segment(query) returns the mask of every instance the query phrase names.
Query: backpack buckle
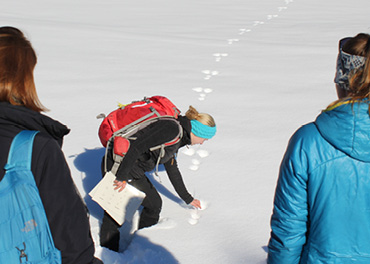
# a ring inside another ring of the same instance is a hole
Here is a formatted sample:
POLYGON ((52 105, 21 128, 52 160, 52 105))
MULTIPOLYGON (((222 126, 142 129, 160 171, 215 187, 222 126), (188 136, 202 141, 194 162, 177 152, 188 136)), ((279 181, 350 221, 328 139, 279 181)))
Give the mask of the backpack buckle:
POLYGON ((23 262, 22 259, 25 258, 27 263, 28 259, 28 257, 26 253, 25 254, 26 246, 25 242, 23 242, 24 249, 19 249, 17 246, 16 248, 20 253, 20 258, 19 256, 20 262, 21 263, 23 262))

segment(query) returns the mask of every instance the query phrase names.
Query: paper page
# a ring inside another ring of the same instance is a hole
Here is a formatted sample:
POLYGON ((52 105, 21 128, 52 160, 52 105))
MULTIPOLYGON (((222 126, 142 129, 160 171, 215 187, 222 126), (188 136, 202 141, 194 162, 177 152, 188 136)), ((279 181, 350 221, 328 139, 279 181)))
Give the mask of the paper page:
POLYGON ((114 189, 113 183, 116 178, 111 172, 107 172, 104 177, 94 188, 89 194, 95 202, 97 202, 118 224, 122 225, 124 221, 131 221, 134 214, 141 204, 142 201, 145 197, 145 193, 142 192, 129 184, 120 192, 114 189))

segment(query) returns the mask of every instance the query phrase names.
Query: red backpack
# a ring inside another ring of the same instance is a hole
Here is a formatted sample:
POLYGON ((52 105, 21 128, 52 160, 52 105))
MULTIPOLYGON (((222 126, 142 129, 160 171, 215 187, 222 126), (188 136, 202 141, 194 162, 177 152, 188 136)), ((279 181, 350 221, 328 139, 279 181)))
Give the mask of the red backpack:
POLYGON ((114 174, 116 174, 118 167, 129 148, 130 144, 128 138, 135 134, 135 133, 156 121, 165 119, 174 121, 178 124, 180 132, 177 137, 170 141, 158 146, 152 147, 150 150, 162 149, 161 150, 157 163, 158 166, 161 157, 164 155, 164 147, 172 145, 180 141, 182 134, 182 128, 177 119, 177 118, 181 111, 167 98, 162 96, 152 96, 139 101, 135 101, 119 108, 110 113, 102 122, 99 128, 98 135, 103 146, 106 147, 106 156, 112 143, 114 143, 113 155, 115 163, 110 171, 114 174))

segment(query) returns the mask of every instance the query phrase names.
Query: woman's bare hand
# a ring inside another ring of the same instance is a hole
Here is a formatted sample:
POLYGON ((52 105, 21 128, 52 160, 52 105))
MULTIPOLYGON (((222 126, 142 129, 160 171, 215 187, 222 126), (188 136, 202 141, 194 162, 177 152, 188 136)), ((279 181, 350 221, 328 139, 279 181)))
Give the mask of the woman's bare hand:
POLYGON ((201 204, 199 200, 198 199, 194 199, 190 204, 196 208, 201 209, 202 209, 201 206, 201 204))
POLYGON ((125 181, 121 181, 115 180, 113 186, 115 186, 114 190, 118 190, 120 193, 126 186, 127 182, 125 181))

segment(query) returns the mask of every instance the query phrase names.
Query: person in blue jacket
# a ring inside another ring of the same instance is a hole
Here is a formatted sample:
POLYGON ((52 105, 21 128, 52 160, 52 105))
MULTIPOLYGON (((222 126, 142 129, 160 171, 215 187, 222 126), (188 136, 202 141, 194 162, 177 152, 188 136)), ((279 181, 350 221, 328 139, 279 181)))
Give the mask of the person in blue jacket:
POLYGON ((361 33, 354 37, 343 39, 340 43, 335 83, 342 93, 338 92, 339 100, 333 103, 317 117, 315 121, 305 125, 296 131, 290 140, 281 164, 275 195, 273 213, 271 219, 271 235, 268 247, 268 264, 286 264, 363 263, 370 263, 370 117, 369 113, 370 101, 370 35, 361 33))

